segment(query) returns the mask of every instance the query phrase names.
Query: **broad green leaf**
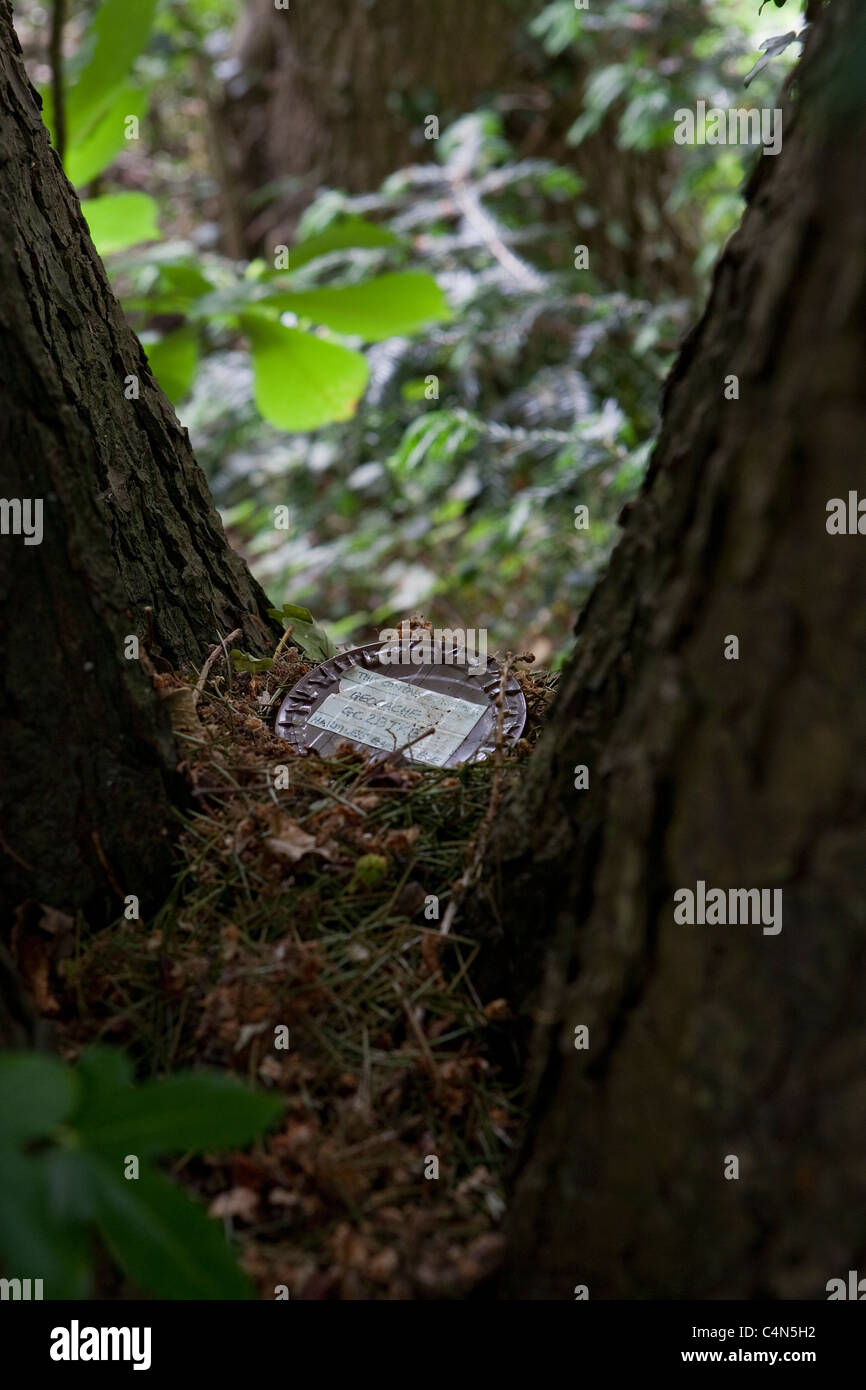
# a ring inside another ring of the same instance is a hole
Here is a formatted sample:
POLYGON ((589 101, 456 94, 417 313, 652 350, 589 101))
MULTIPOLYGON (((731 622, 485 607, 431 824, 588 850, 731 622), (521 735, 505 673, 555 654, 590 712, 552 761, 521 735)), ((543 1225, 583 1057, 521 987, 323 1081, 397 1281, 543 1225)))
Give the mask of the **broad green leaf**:
POLYGON ((286 603, 279 609, 268 609, 269 615, 280 621, 287 627, 292 626, 292 640, 314 661, 323 661, 336 654, 336 648, 324 628, 315 622, 309 610, 300 606, 286 603))
POLYGON ((289 259, 289 270, 295 270, 321 256, 336 250, 359 248, 381 248, 402 245, 400 239, 385 228, 369 222, 358 215, 350 214, 337 219, 322 231, 304 239, 291 249, 289 259))
POLYGON ((112 267, 115 274, 140 268, 141 258, 153 264, 158 271, 157 282, 144 293, 124 295, 124 306, 128 312, 140 311, 149 314, 182 314, 194 319, 205 316, 198 314, 198 307, 203 299, 213 291, 213 285, 198 268, 185 261, 162 265, 157 256, 161 248, 157 246, 125 257, 121 255, 112 267))
POLYGON ((207 1217, 205 1210, 160 1173, 143 1170, 137 1180, 125 1180, 120 1169, 94 1159, 93 1163, 98 1197, 98 1227, 116 1260, 138 1286, 162 1299, 206 1299, 239 1300, 253 1297, 250 1283, 238 1267, 221 1225, 207 1217))
POLYGON ((149 195, 137 192, 127 192, 107 195, 83 201, 81 207, 97 250, 101 256, 150 240, 158 240, 160 235, 156 223, 157 205, 149 195))
POLYGON ((0 1151, 0 1264, 6 1277, 42 1278, 44 1299, 76 1299, 86 1297, 89 1292, 91 1253, 84 1225, 61 1219, 53 1208, 48 1156, 29 1157, 9 1151, 0 1151))
POLYGON ((131 1063, 125 1054, 116 1049, 94 1044, 89 1046, 82 1052, 77 1065, 77 1071, 80 1081, 80 1101, 76 1109, 72 1122, 75 1129, 80 1132, 100 1123, 107 1107, 114 1103, 119 1093, 133 1090, 133 1071, 131 1063))
POLYGON ((314 622, 313 616, 309 609, 298 605, 287 603, 280 608, 267 609, 268 615, 283 622, 284 626, 296 621, 310 624, 314 622))
POLYGON ((91 124, 98 119, 118 85, 125 80, 134 61, 147 45, 151 33, 158 0, 103 0, 92 24, 93 46, 88 60, 67 96, 67 127, 70 143, 79 143, 91 124))
POLYGON ((450 311, 443 294, 433 277, 425 273, 408 271, 389 273, 351 286, 333 287, 304 291, 281 291, 269 297, 266 302, 347 335, 356 335, 372 342, 410 333, 427 324, 450 318, 450 311))
POLYGON ((199 360, 199 336, 194 324, 185 324, 155 342, 144 346, 152 372, 167 396, 175 406, 188 394, 194 380, 199 360))
POLYGON ((296 622, 291 635, 292 639, 309 658, 316 662, 324 661, 335 655, 336 649, 324 629, 317 624, 308 625, 296 622))
POLYGON ((273 658, 255 658, 249 654, 235 649, 230 652, 231 664, 235 671, 248 674, 263 674, 269 671, 273 665, 273 658))
POLYGON ((72 1073, 60 1061, 33 1053, 0 1053, 0 1148, 14 1147, 27 1140, 47 1136, 68 1118, 79 1095, 79 1086, 72 1073))
POLYGON ((361 354, 298 329, 288 328, 261 314, 247 313, 241 316, 241 326, 250 340, 254 374, 254 396, 261 414, 274 425, 290 431, 312 430, 333 421, 351 419, 368 380, 369 367, 361 354))
MULTIPOLYGON (((56 1221, 63 1226, 68 1223, 83 1225, 93 1220, 95 1215, 95 1201, 89 1157, 81 1147, 62 1147, 53 1146, 39 1156, 44 1166, 49 1207, 56 1221)), ((67 1143, 76 1144, 76 1140, 72 1139, 67 1143)))
POLYGON ((246 1145, 276 1120, 283 1106, 279 1098, 251 1090, 230 1079, 215 1074, 204 1072, 180 1074, 118 1091, 104 1099, 99 1112, 90 1114, 75 1126, 87 1147, 120 1159, 127 1153, 145 1156, 190 1150, 223 1149, 246 1145))
POLYGON ((68 145, 65 156, 65 171, 71 183, 79 187, 91 181, 111 163, 117 153, 128 144, 125 138, 125 121, 127 116, 142 117, 148 103, 149 91, 125 82, 113 94, 98 118, 75 142, 68 145))
POLYGON ((192 298, 197 298, 210 291, 213 287, 210 281, 198 267, 187 261, 180 260, 160 266, 160 279, 169 289, 192 298))

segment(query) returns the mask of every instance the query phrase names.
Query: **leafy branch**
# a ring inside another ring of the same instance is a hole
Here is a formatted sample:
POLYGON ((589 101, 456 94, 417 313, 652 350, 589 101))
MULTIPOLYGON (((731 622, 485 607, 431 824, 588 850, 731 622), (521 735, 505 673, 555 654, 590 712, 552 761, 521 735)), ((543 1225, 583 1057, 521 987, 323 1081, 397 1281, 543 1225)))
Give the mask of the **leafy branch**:
POLYGON ((248 1279, 239 1268, 219 1224, 152 1164, 159 1155, 230 1149, 245 1145, 273 1124, 280 1114, 282 1102, 212 1073, 184 1073, 134 1086, 129 1061, 114 1049, 87 1047, 74 1069, 50 1057, 29 1053, 0 1053, 0 1252, 8 1275, 43 1278, 46 1298, 83 1298, 89 1293, 93 1268, 93 1235, 98 1235, 124 1273, 141 1289, 165 1299, 242 1299, 254 1296, 248 1279))

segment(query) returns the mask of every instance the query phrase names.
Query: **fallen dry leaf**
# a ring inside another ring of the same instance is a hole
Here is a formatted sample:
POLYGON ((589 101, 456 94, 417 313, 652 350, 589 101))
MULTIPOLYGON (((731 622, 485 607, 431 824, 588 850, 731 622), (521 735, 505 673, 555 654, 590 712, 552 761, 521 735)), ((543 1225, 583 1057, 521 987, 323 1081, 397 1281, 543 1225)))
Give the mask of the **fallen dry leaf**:
POLYGON ((295 863, 307 854, 317 854, 326 859, 332 859, 332 854, 329 848, 318 844, 315 836, 307 832, 289 816, 276 812, 270 819, 271 835, 263 841, 264 850, 273 857, 295 863))
POLYGON ((11 954, 29 990, 38 1014, 50 1016, 60 1013, 60 1005, 54 991, 54 983, 60 962, 72 954, 75 923, 74 918, 50 906, 29 902, 19 908, 10 938, 11 954))
POLYGON ((220 1194, 212 1201, 209 1207, 209 1216, 221 1218, 229 1217, 240 1219, 247 1222, 252 1222, 255 1218, 258 1206, 258 1193, 246 1187, 234 1187, 228 1191, 220 1194))

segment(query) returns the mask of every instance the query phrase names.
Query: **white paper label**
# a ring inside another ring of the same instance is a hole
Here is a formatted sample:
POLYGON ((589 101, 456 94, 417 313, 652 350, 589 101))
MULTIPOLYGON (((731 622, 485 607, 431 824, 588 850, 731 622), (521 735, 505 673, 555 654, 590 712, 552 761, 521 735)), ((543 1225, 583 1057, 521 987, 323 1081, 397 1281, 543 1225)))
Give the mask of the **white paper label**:
POLYGON ((485 713, 484 705, 377 674, 361 667, 352 667, 340 680, 339 693, 331 693, 307 720, 310 725, 375 748, 391 751, 402 748, 428 729, 435 731, 405 750, 407 760, 443 767, 485 713))

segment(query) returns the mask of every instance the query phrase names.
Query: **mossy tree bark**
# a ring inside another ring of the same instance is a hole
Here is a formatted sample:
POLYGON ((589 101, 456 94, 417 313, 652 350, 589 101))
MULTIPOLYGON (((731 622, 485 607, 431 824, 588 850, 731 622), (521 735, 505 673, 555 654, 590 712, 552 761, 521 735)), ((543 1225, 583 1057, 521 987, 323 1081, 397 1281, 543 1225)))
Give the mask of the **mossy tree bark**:
POLYGON ((720 261, 705 316, 687 341, 667 388, 661 434, 643 492, 628 516, 620 545, 580 620, 577 650, 526 782, 497 825, 486 891, 474 906, 476 929, 486 938, 487 990, 505 990, 534 1025, 531 1119, 516 1178, 503 1297, 571 1299, 581 1283, 593 1298, 825 1297, 826 1281, 866 1261, 866 905, 866 536, 827 534, 827 502, 861 488, 866 437, 866 110, 858 73, 866 54, 866 18, 855 0, 833 0, 811 36, 784 112, 784 147, 778 159, 764 158, 753 180, 745 220, 720 261), (678 925, 673 894, 700 881, 710 887, 782 890, 783 930, 771 936, 758 925, 678 925), (576 766, 589 767, 589 790, 575 790, 576 766), (739 1180, 724 1178, 727 1156, 739 1159, 739 1180), (739 639, 739 660, 724 659, 729 636, 739 639), (589 1028, 588 1050, 574 1046, 579 1025, 589 1028), (739 379, 739 399, 724 398, 730 375, 739 379))
POLYGON ((148 369, 147 361, 109 288, 73 192, 49 143, 36 96, 25 74, 7 0, 0 0, 0 286, 0 450, 3 498, 13 504, 0 541, 0 667, 3 695, 0 716, 0 886, 6 913, 21 900, 116 911, 126 892, 146 898, 164 882, 170 847, 165 830, 174 757, 171 732, 141 661, 126 658, 126 636, 138 636, 144 652, 175 666, 200 664, 211 643, 238 625, 253 649, 270 641, 264 596, 230 547, 185 433, 148 369), (12 533, 18 503, 42 503, 42 543, 12 533))

